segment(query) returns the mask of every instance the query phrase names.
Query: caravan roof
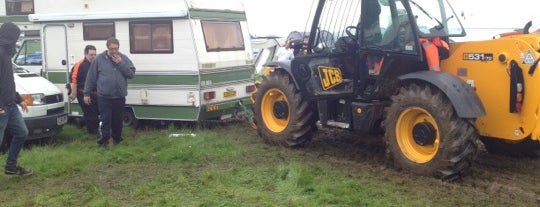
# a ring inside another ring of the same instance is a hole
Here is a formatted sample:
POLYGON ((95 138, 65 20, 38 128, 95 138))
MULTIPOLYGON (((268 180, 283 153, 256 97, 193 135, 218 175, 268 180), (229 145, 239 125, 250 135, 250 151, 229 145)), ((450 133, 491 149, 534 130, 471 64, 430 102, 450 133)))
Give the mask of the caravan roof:
POLYGON ((173 0, 116 0, 112 1, 108 0, 98 0, 79 2, 81 1, 63 0, 55 0, 54 5, 49 1, 35 1, 36 12, 28 16, 29 21, 34 22, 66 21, 114 19, 160 18, 169 17, 174 17, 179 18, 192 16, 196 13, 206 13, 219 11, 244 12, 243 4, 238 0, 222 0, 218 1, 196 0, 183 1, 173 0), (63 5, 60 7, 55 5, 63 5))

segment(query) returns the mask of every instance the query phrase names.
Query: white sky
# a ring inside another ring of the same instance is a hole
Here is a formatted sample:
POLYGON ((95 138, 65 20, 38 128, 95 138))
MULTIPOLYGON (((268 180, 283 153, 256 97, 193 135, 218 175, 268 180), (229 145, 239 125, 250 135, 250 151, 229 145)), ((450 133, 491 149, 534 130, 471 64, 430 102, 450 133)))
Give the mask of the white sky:
POLYGON ((275 35, 284 37, 288 35, 288 33, 295 30, 300 31, 304 31, 306 23, 313 0, 241 0, 244 4, 248 21, 249 30, 253 36, 264 36, 275 35))
POLYGON ((465 27, 474 28, 522 28, 528 21, 533 20, 533 28, 538 28, 540 25, 540 19, 538 15, 539 11, 539 4, 538 0, 518 0, 506 1, 484 0, 450 0, 450 2, 456 11, 457 12, 463 11, 465 18, 461 17, 461 19, 465 27))
MULTIPOLYGON (((529 20, 533 20, 533 26, 531 32, 540 27, 540 18, 538 10, 540 4, 538 0, 515 0, 509 1, 487 0, 449 0, 459 16, 463 12, 465 19, 462 16, 460 19, 466 28, 522 28, 529 20)), ((306 23, 313 0, 241 0, 244 4, 251 34, 255 36, 266 36, 270 35, 285 36, 292 30, 304 31, 306 23)), ((468 34, 474 35, 472 31, 468 30, 468 34)))

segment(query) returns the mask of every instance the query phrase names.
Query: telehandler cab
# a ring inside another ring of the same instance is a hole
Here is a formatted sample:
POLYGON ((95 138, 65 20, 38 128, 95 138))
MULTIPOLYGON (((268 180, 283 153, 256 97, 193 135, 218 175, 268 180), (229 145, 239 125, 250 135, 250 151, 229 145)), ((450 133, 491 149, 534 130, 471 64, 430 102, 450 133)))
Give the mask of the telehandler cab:
POLYGON ((440 39, 449 43, 451 37, 464 37, 465 32, 456 14, 446 0, 319 0, 314 7, 310 20, 311 24, 308 42, 292 61, 266 63, 261 82, 252 96, 254 117, 253 121, 258 133, 266 143, 293 147, 300 146, 309 140, 318 127, 337 127, 356 131, 360 133, 384 133, 385 152, 395 168, 416 174, 433 176, 446 180, 455 180, 468 172, 483 142, 489 152, 529 153, 537 149, 540 136, 540 73, 537 69, 540 56, 540 34, 528 34, 526 27, 524 33, 508 35, 492 40, 458 43, 450 43, 447 52, 439 48, 440 71, 429 67, 438 66, 428 61, 434 55, 426 49, 425 40, 440 39))

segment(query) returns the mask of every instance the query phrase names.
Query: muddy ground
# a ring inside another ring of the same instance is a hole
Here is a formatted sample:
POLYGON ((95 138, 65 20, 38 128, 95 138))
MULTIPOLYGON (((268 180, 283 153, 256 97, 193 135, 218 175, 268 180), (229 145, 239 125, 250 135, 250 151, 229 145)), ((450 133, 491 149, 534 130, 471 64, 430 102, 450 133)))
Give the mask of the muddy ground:
MULTIPOLYGON (((532 157, 523 157, 489 154, 482 145, 478 156, 468 175, 450 183, 440 181, 445 193, 459 195, 460 197, 452 198, 457 200, 462 199, 471 200, 473 206, 504 206, 510 205, 517 206, 540 206, 540 177, 539 173, 540 167, 540 159, 532 157), (489 200, 489 203, 475 203, 478 199, 489 200), (467 198, 460 198, 463 196, 471 196, 467 198)), ((332 129, 319 130, 314 138, 302 149, 316 154, 320 159, 324 159, 330 162, 345 162, 359 169, 364 168, 371 169, 382 176, 388 176, 389 182, 403 178, 401 176, 409 177, 415 180, 415 187, 423 188, 418 191, 433 188, 434 178, 417 179, 415 175, 411 175, 404 172, 399 172, 392 168, 385 157, 385 150, 381 135, 368 135, 356 134, 346 130, 332 129)))

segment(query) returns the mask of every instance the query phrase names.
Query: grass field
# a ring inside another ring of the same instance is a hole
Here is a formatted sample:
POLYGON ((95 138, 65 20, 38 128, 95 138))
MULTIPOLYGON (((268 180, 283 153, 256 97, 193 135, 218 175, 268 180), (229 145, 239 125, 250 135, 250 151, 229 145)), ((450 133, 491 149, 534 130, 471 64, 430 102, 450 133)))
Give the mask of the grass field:
MULTIPOLYGON (((108 150, 100 150, 95 142, 96 138, 71 125, 67 125, 61 135, 43 145, 34 145, 22 152, 19 161, 22 166, 33 168, 34 174, 28 177, 0 176, 0 206, 307 206, 511 206, 540 206, 540 188, 537 184, 539 179, 535 171, 539 166, 538 161, 531 159, 516 159, 484 155, 472 175, 458 182, 445 183, 433 178, 410 175, 388 168, 384 163, 384 150, 378 138, 355 136, 347 132, 338 136, 333 132, 321 132, 306 148, 290 149, 266 145, 257 136, 255 131, 245 124, 234 124, 208 130, 167 129, 151 129, 136 131, 126 129, 124 134, 125 142, 108 150), (193 133, 197 136, 168 137, 172 133, 193 133), (335 137, 345 137, 338 141, 335 137)), ((1 155, 1 162, 5 161, 7 155, 1 155)))

